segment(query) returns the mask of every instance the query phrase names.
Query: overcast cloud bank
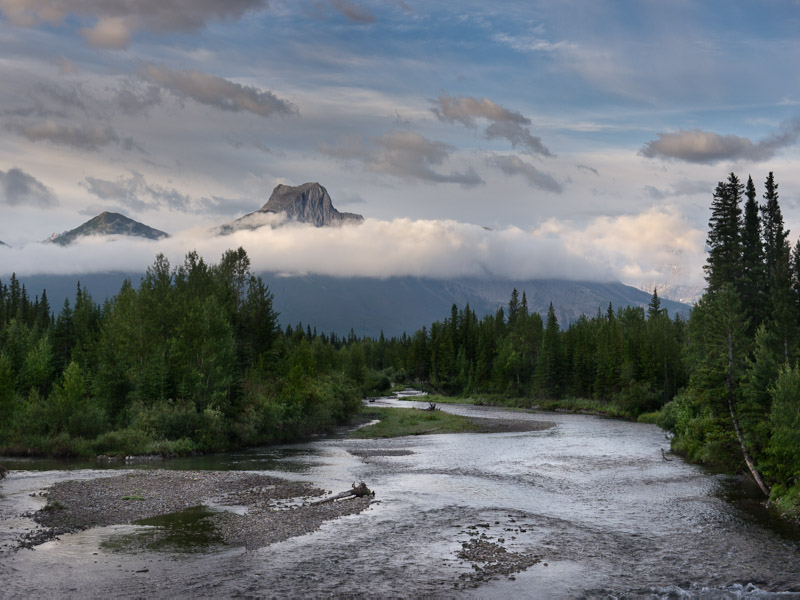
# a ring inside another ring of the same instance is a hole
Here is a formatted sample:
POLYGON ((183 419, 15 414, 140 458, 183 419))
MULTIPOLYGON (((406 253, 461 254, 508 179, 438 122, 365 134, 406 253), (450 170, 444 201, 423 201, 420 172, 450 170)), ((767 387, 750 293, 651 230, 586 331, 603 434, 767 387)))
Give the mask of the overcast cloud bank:
POLYGON ((676 211, 653 209, 640 215, 598 219, 584 229, 553 219, 533 231, 510 227, 492 231, 480 226, 452 221, 434 221, 399 219, 388 221, 368 219, 358 226, 323 228, 290 223, 279 227, 237 231, 227 236, 212 235, 206 228, 173 233, 170 238, 152 242, 129 238, 86 238, 68 247, 32 243, 20 248, 0 248, 0 276, 8 276, 13 269, 18 275, 82 273, 113 271, 143 272, 160 251, 175 265, 181 262, 188 251, 195 249, 209 261, 216 261, 225 250, 242 246, 248 252, 254 270, 296 274, 312 273, 344 277, 355 276, 382 278, 398 276, 410 276, 446 279, 465 277, 517 280, 549 278, 634 283, 640 279, 666 280, 675 266, 699 273, 703 258, 702 233, 690 227, 676 211))

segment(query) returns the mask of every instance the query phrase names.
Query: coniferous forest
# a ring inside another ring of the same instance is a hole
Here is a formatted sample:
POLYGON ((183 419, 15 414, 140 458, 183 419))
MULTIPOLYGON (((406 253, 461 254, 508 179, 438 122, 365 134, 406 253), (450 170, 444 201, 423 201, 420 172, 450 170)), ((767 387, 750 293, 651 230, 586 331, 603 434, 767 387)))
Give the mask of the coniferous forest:
POLYGON ((244 249, 226 251, 217 265, 209 265, 193 251, 175 268, 159 255, 136 287, 127 281, 116 296, 99 303, 77 283, 74 301, 51 308, 45 292, 32 298, 15 276, 0 285, 0 445, 3 453, 67 456, 120 453, 183 454, 294 440, 347 422, 359 411, 362 397, 387 392, 393 383, 418 385, 443 394, 514 405, 564 406, 653 421, 673 433, 672 448, 694 461, 748 474, 787 511, 797 510, 800 481, 800 241, 791 249, 778 202, 778 185, 770 172, 760 200, 751 178, 743 185, 733 173, 714 190, 708 236, 707 290, 687 321, 666 314, 655 291, 648 307, 599 308, 597 314, 560 327, 552 306, 545 316, 529 312, 525 295, 513 292, 507 306, 481 319, 467 306, 418 331, 386 340, 318 333, 311 324, 279 328, 269 289, 252 272, 244 249))

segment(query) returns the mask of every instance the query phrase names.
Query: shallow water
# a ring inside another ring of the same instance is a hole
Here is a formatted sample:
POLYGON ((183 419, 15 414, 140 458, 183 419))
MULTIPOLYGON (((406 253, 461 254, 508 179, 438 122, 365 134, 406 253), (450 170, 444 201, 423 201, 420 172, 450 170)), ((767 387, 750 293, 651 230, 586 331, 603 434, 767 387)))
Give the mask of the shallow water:
POLYGON ((770 515, 740 483, 661 455, 669 446, 663 432, 654 426, 580 415, 511 413, 480 407, 444 405, 441 409, 475 416, 549 420, 557 424, 550 430, 526 433, 434 435, 386 440, 322 440, 298 445, 146 464, 142 468, 254 470, 315 483, 336 493, 363 479, 376 493, 377 502, 365 512, 325 524, 319 531, 252 552, 226 547, 200 537, 191 547, 121 543, 155 525, 102 528, 65 536, 32 550, 10 551, 7 546, 31 521, 22 515, 45 502, 29 495, 62 478, 113 475, 114 470, 35 471, 30 461, 26 471, 14 471, 0 489, 0 574, 2 597, 200 596, 310 597, 350 595, 368 597, 658 597, 785 597, 800 591, 800 533, 770 515), (535 552, 543 560, 521 573, 465 589, 459 576, 474 573, 473 565, 458 558, 462 543, 473 538, 476 527, 494 541, 501 539, 508 552, 535 552), (347 449, 410 450, 412 454, 358 458, 347 449))

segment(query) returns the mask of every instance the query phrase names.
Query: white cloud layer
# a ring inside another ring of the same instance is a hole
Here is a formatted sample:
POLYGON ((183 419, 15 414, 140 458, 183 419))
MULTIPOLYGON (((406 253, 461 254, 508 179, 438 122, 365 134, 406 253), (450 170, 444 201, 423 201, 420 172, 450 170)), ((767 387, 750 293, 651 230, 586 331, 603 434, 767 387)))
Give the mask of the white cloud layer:
POLYGON ((256 271, 374 277, 411 276, 439 278, 478 277, 515 280, 546 278, 604 281, 619 280, 634 284, 642 278, 667 280, 676 267, 698 272, 703 256, 702 233, 690 226, 677 212, 654 209, 639 215, 597 219, 585 227, 576 227, 568 222, 551 220, 536 229, 527 231, 513 226, 494 231, 475 225, 448 220, 434 221, 399 219, 388 221, 369 219, 359 225, 328 229, 290 223, 279 227, 237 231, 227 236, 214 236, 205 228, 180 232, 167 239, 153 242, 130 238, 87 238, 66 248, 47 244, 29 244, 21 248, 0 248, 0 264, 20 275, 51 273, 83 273, 115 270, 142 272, 160 251, 174 264, 180 263, 186 253, 194 248, 209 261, 216 261, 226 249, 244 246, 256 271))

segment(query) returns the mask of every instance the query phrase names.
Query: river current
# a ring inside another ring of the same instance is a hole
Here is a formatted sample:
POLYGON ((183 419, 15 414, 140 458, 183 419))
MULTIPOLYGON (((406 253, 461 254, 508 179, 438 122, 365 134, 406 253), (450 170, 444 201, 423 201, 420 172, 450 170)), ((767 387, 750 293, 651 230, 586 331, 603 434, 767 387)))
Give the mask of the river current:
MULTIPOLYGON (((387 440, 326 440, 199 458, 164 461, 157 467, 183 469, 231 469, 265 472, 339 491, 362 479, 376 494, 376 501, 366 512, 325 523, 319 531, 253 551, 215 546, 190 552, 183 549, 121 551, 113 540, 136 531, 137 526, 105 527, 67 535, 31 550, 12 551, 13 541, 32 523, 28 514, 45 503, 37 493, 55 481, 71 478, 99 477, 120 472, 72 465, 70 470, 42 461, 5 461, 14 470, 0 486, 0 597, 320 597, 333 596, 384 597, 470 597, 493 598, 632 597, 800 597, 800 533, 766 512, 744 483, 684 463, 680 458, 662 454, 670 448, 664 432, 654 426, 582 415, 510 412, 489 408, 447 404, 443 410, 482 417, 548 420, 556 424, 552 429, 527 433, 427 435, 387 440), (486 539, 502 539, 508 552, 536 553, 542 560, 522 572, 467 588, 457 587, 475 568, 457 555, 478 527, 486 539)), ((397 400, 379 400, 378 404, 401 405, 397 400)))

